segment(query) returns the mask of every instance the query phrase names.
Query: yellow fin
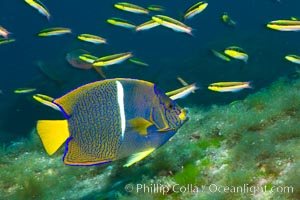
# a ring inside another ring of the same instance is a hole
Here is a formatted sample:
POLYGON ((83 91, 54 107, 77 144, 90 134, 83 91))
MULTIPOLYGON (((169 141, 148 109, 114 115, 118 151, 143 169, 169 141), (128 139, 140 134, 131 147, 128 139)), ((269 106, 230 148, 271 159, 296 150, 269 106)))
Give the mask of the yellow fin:
POLYGON ((39 120, 37 123, 37 132, 41 139, 45 149, 48 154, 51 155, 55 153, 59 148, 67 139, 69 136, 68 124, 67 120, 39 120))
POLYGON ((131 155, 127 161, 126 164, 123 165, 123 167, 128 167, 137 162, 145 158, 146 157, 156 149, 154 148, 153 148, 140 152, 136 153, 131 155))
POLYGON ((141 117, 137 117, 139 118, 135 118, 131 120, 129 120, 129 123, 133 126, 134 130, 138 132, 139 134, 143 136, 147 136, 147 128, 152 125, 154 124, 141 117))

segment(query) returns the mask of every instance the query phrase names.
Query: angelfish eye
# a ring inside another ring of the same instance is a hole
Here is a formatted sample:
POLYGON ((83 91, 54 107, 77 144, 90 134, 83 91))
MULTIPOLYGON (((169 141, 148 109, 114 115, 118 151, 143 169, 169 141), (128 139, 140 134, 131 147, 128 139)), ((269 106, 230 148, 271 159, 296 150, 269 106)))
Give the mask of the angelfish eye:
POLYGON ((169 103, 167 106, 167 108, 171 110, 172 109, 176 106, 173 105, 173 103, 169 103))

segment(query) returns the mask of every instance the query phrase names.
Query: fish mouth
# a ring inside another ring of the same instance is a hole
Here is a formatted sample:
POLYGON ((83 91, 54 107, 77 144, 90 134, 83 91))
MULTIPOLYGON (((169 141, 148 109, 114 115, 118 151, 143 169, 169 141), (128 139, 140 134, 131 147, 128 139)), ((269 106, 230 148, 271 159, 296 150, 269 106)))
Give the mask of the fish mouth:
POLYGON ((181 112, 178 117, 181 119, 179 120, 186 121, 188 120, 187 114, 187 110, 183 109, 181 109, 181 112))

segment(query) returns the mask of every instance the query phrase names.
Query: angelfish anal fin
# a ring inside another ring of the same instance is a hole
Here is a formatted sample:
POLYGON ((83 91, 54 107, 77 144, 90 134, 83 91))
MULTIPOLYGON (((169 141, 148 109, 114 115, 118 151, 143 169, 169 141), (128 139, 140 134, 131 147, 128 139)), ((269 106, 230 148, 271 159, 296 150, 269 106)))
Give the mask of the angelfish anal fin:
POLYGON ((126 163, 126 164, 123 165, 123 167, 128 167, 137 162, 143 159, 153 152, 155 149, 156 148, 152 148, 148 149, 144 151, 139 152, 131 155, 128 159, 126 163))

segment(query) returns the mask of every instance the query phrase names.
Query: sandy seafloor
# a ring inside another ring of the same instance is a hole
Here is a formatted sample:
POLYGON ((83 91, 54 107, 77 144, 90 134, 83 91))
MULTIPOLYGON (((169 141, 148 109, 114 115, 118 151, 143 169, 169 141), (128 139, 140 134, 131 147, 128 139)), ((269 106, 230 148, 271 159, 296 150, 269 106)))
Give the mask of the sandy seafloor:
POLYGON ((283 59, 287 54, 299 54, 299 32, 283 32, 266 29, 265 24, 272 20, 298 17, 300 2, 296 0, 250 0, 241 2, 231 1, 210 1, 206 10, 186 22, 193 29, 193 36, 160 27, 140 33, 106 24, 105 20, 110 17, 121 17, 139 24, 149 19, 151 15, 162 14, 179 19, 184 10, 196 2, 192 1, 176 2, 168 0, 163 2, 155 1, 140 2, 135 0, 130 2, 143 6, 159 3, 167 9, 161 13, 150 12, 150 16, 137 15, 117 10, 113 7, 114 1, 104 1, 88 0, 84 2, 43 0, 52 15, 49 21, 24 2, 7 0, 1 3, 0 11, 0 25, 8 29, 12 34, 8 37, 17 39, 14 43, 0 45, 1 70, 0 77, 0 143, 2 147, 0 151, 0 199, 253 199, 300 199, 299 159, 300 131, 300 82, 298 65, 283 59), (61 160, 64 146, 52 158, 46 154, 35 129, 36 121, 40 119, 64 119, 60 113, 33 100, 32 94, 15 94, 14 89, 22 87, 32 87, 37 89, 36 93, 57 97, 80 85, 102 79, 95 71, 75 69, 66 62, 65 55, 75 49, 84 49, 98 56, 130 51, 137 57, 148 63, 149 67, 143 67, 127 62, 102 69, 108 78, 122 77, 142 79, 153 82, 167 92, 182 86, 175 78, 180 76, 190 83, 199 82, 200 89, 184 99, 177 100, 178 104, 188 110, 190 119, 176 134, 170 141, 142 161, 129 168, 123 168, 124 160, 117 161, 110 164, 94 167, 75 167, 65 166, 61 160), (207 85, 219 81, 252 81, 253 88, 234 93, 220 93, 207 90, 207 85), (225 62, 212 55, 210 49, 221 51, 232 44, 242 47, 250 57, 247 64, 237 60, 225 62), (63 26, 72 28, 72 34, 59 37, 39 38, 35 34, 42 29, 55 26, 63 26), (107 38, 108 45, 97 45, 85 43, 76 39, 79 33, 97 34, 107 38), (237 23, 235 27, 228 27, 219 19, 223 12, 227 12, 237 23))

